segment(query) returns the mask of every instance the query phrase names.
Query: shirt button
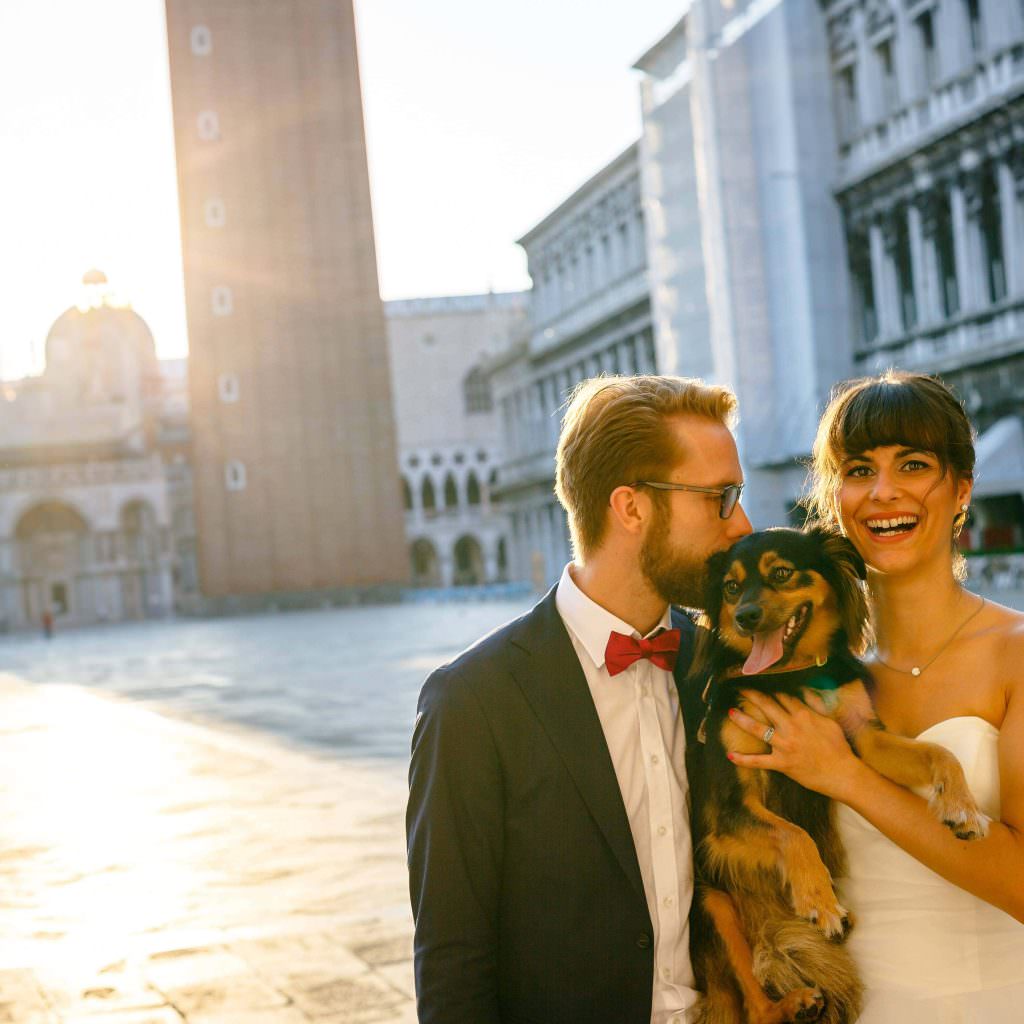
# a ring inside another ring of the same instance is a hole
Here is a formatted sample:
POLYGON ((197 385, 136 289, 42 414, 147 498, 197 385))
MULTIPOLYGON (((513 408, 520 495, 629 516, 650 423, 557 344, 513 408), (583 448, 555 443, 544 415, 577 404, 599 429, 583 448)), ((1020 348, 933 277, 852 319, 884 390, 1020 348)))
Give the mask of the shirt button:
POLYGON ((652 765, 658 765, 660 762, 660 758, 656 755, 652 755, 650 760, 652 765))
POLYGON ((674 901, 672 896, 668 896, 664 898, 663 902, 666 907, 670 907, 673 905, 674 901))
POLYGON ((662 969, 662 974, 663 978, 668 979, 670 978, 671 974, 670 968, 666 967, 662 969))
POLYGON ((649 687, 646 683, 641 686, 641 695, 645 697, 649 696, 649 687))
POLYGON ((663 825, 658 827, 657 832, 658 836, 663 836, 667 834, 667 827, 663 825))

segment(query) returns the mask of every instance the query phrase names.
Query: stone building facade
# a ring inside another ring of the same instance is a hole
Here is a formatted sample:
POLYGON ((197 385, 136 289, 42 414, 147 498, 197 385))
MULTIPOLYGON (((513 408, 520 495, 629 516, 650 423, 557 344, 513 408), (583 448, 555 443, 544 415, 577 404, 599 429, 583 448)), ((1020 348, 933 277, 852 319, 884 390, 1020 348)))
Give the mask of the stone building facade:
POLYGON ((504 508, 493 492, 502 446, 500 426, 490 382, 482 367, 486 362, 507 352, 528 327, 528 296, 522 293, 493 294, 401 300, 385 302, 410 572, 413 587, 430 588, 503 583, 510 579, 510 522, 504 508))
POLYGON ((4 384, 0 393, 0 630, 37 627, 47 611, 60 626, 166 616, 173 611, 175 558, 170 501, 159 434, 167 396, 149 328, 132 309, 110 304, 102 273, 90 272, 82 304, 66 311, 54 324, 46 340, 43 375, 4 384))
POLYGON ((1024 6, 999 0, 915 0, 898 4, 877 0, 820 0, 827 27, 838 131, 838 172, 835 191, 844 220, 852 301, 851 330, 855 370, 868 374, 892 365, 939 374, 957 388, 980 432, 971 544, 983 548, 1024 547, 1024 302, 1024 6))
POLYGON ((649 249, 650 282, 659 366, 665 371, 708 379, 731 386, 739 398, 740 416, 737 438, 747 482, 743 505, 755 526, 779 525, 792 516, 806 475, 798 460, 809 451, 824 398, 835 381, 851 375, 852 355, 847 327, 849 306, 842 223, 832 190, 838 166, 831 100, 825 24, 815 0, 785 0, 768 4, 742 0, 692 0, 680 22, 639 59, 643 121, 641 164, 649 249))
POLYGON ((640 185, 639 148, 635 143, 601 170, 520 239, 533 283, 529 328, 522 339, 488 366, 504 440, 503 458, 498 471, 496 492, 511 521, 510 571, 513 578, 532 581, 538 590, 556 580, 571 554, 566 519, 554 496, 554 455, 560 424, 560 410, 577 382, 600 373, 655 372, 656 362, 647 271, 645 228, 640 185))
POLYGON ((290 603, 304 593, 340 600, 365 592, 391 594, 408 578, 384 319, 378 285, 352 2, 309 3, 304 0, 166 0, 188 330, 193 474, 201 590, 211 608, 290 603))

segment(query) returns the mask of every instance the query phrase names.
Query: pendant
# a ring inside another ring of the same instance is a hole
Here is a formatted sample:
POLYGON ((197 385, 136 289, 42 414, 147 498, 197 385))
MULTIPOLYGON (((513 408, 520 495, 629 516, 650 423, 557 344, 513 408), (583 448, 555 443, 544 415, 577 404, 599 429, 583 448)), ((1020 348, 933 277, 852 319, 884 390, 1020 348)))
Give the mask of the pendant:
POLYGON ((921 675, 921 668, 914 666, 911 670, 911 676, 917 677, 921 675))

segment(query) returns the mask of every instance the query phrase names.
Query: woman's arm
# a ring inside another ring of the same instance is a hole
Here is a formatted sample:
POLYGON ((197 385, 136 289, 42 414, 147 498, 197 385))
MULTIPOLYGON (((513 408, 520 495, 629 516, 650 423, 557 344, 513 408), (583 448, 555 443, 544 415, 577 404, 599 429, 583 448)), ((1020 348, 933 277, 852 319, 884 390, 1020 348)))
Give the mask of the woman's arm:
MULTIPOLYGON (((999 908, 1024 923, 1024 685, 1016 685, 1010 695, 999 738, 999 765, 1001 789, 1001 821, 992 823, 987 838, 969 842, 959 840, 935 818, 924 799, 886 779, 855 756, 838 724, 786 695, 777 700, 748 690, 744 696, 764 713, 775 728, 770 755, 729 755, 736 765, 781 771, 802 785, 847 804, 907 852, 947 880, 999 908)), ((732 712, 735 723, 759 738, 765 731, 764 724, 738 711, 732 712)))

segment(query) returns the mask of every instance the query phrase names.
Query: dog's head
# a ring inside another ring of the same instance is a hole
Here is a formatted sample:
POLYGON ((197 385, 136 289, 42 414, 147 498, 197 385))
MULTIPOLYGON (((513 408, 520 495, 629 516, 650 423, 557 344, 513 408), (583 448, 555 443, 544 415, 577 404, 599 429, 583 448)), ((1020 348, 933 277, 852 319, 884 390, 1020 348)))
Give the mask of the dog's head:
POLYGON ((751 534, 709 560, 705 606, 710 623, 722 643, 745 659, 743 673, 753 675, 772 666, 800 665, 823 660, 838 647, 846 647, 858 654, 864 647, 867 616, 866 600, 860 583, 866 576, 865 562, 847 538, 817 526, 805 531, 781 528, 751 534))

